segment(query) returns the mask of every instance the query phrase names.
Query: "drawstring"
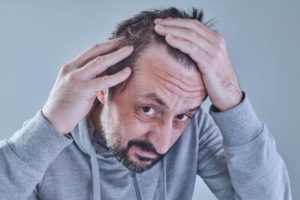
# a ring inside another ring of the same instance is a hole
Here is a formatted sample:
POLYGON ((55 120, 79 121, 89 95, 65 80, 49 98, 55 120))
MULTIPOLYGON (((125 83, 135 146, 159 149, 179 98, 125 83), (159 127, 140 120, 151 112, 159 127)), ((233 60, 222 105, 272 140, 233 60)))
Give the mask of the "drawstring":
POLYGON ((138 183, 138 182, 135 172, 131 172, 131 175, 133 179, 135 191, 136 192, 137 200, 142 200, 142 199, 139 186, 138 183))
MULTIPOLYGON (((81 150, 86 153, 90 155, 90 160, 92 171, 93 196, 93 200, 100 200, 101 198, 100 176, 99 166, 98 162, 98 158, 97 155, 88 135, 84 133, 88 132, 86 133, 91 133, 95 132, 91 129, 92 130, 86 130, 88 126, 86 121, 82 121, 78 127, 77 127, 79 130, 74 131, 71 133, 74 140, 81 150), (80 132, 85 134, 77 134, 77 132, 80 132)), ((166 165, 165 156, 162 160, 162 167, 163 195, 163 200, 167 200, 167 180, 166 165)), ((136 181, 136 189, 140 189, 138 186, 138 181, 134 175, 133 177, 134 181, 136 181)), ((141 193, 139 196, 141 197, 141 193)))
MULTIPOLYGON (((100 200, 101 196, 100 179, 99 167, 97 158, 95 155, 91 155, 90 159, 91 163, 92 171, 93 189, 93 200, 100 200)), ((163 182, 163 199, 166 200, 167 200, 167 186, 166 167, 166 162, 164 157, 162 160, 163 182)), ((133 172, 132 177, 134 179, 134 183, 138 198, 139 199, 141 199, 141 195, 139 189, 135 174, 133 172)))
MULTIPOLYGON (((167 180, 166 173, 166 165, 165 158, 163 158, 162 161, 162 171, 163 175, 162 173, 163 189, 163 199, 166 200, 167 200, 167 183, 166 185, 167 180)), ((133 179, 134 185, 135 190, 137 197, 138 200, 142 200, 142 199, 139 186, 138 183, 136 175, 133 171, 131 174, 131 175, 133 179)))
POLYGON ((97 159, 95 155, 91 155, 91 161, 90 159, 91 163, 92 171, 93 187, 93 200, 100 200, 101 196, 100 179, 99 168, 97 159))
POLYGON ((165 156, 162 160, 163 172, 163 191, 164 195, 163 193, 164 197, 164 200, 167 200, 167 186, 166 181, 167 183, 166 171, 166 167, 165 156))

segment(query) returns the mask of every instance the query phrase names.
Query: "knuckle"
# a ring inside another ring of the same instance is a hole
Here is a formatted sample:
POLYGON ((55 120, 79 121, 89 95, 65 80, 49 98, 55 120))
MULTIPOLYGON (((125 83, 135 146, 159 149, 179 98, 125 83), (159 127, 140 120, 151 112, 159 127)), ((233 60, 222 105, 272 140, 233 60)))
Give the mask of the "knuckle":
POLYGON ((109 85, 110 81, 110 77, 106 75, 102 77, 101 83, 103 88, 108 88, 110 84, 109 85))
POLYGON ((218 59, 222 58, 223 55, 221 51, 220 50, 216 52, 215 57, 218 59))
POLYGON ((191 42, 190 41, 190 45, 189 45, 192 51, 198 53, 199 50, 197 45, 191 42))
POLYGON ((190 30, 188 34, 189 34, 189 36, 193 38, 197 38, 198 37, 198 33, 196 31, 192 30, 190 30))
POLYGON ((193 24, 198 26, 199 24, 200 26, 200 22, 198 20, 194 19, 192 21, 193 24))
POLYGON ((68 73, 69 72, 71 67, 70 68, 70 64, 66 64, 62 66, 60 70, 60 74, 64 75, 68 73))
POLYGON ((110 80, 109 76, 106 75, 102 77, 102 82, 105 84, 107 84, 110 80))
POLYGON ((219 34, 217 34, 216 39, 217 44, 220 46, 224 46, 225 44, 225 39, 219 34))
POLYGON ((219 46, 215 47, 213 47, 212 52, 213 50, 214 54, 213 53, 214 57, 218 58, 221 57, 222 53, 222 49, 219 48, 219 46))
POLYGON ((107 40, 109 41, 104 42, 102 45, 106 47, 110 47, 114 45, 115 43, 115 41, 111 40, 107 40))
POLYGON ((97 64, 104 62, 104 61, 106 58, 106 56, 99 56, 95 58, 94 62, 97 64))
POLYGON ((91 49, 95 50, 96 49, 100 48, 101 46, 101 44, 95 44, 91 46, 91 49))
POLYGON ((96 59, 95 64, 96 65, 102 66, 106 66, 109 62, 110 57, 108 56, 110 55, 103 55, 101 56, 100 56, 96 59))
MULTIPOLYGON (((204 63, 209 63, 213 61, 213 57, 210 55, 206 56, 205 55, 204 60, 205 58, 204 63)), ((215 65, 210 65, 213 66, 215 65)))
POLYGON ((76 72, 70 73, 67 77, 67 82, 74 83, 78 82, 79 78, 79 74, 76 70, 76 72))

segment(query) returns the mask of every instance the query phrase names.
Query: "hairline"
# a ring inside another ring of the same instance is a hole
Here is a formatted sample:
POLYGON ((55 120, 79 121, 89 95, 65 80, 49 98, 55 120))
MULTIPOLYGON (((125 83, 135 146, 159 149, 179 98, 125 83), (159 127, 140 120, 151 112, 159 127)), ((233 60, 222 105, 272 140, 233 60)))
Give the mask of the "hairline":
MULTIPOLYGON (((195 66, 193 66, 185 62, 184 62, 178 58, 173 54, 170 52, 170 48, 167 47, 169 47, 174 48, 167 44, 159 43, 154 39, 150 39, 152 40, 140 50, 142 51, 137 53, 133 63, 129 66, 131 69, 131 73, 129 77, 124 81, 119 84, 120 85, 114 86, 117 87, 114 92, 114 94, 110 94, 109 99, 109 100, 113 100, 113 98, 116 94, 119 90, 119 92, 123 92, 126 88, 128 83, 132 80, 135 75, 135 71, 139 69, 136 69, 142 66, 137 66, 138 61, 142 58, 144 54, 143 53, 147 51, 148 48, 152 48, 150 47, 153 46, 157 45, 162 47, 166 50, 167 54, 177 62, 181 64, 182 64, 183 68, 189 70, 193 70, 199 71, 199 69, 195 66)), ((108 88, 108 91, 110 91, 110 88, 108 88)))

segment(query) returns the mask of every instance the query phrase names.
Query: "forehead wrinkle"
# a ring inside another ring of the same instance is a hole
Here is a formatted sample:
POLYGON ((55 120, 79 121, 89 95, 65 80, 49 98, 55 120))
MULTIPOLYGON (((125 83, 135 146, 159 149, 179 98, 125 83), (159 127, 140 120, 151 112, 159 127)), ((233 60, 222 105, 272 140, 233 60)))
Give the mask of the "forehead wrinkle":
MULTIPOLYGON (((167 71, 168 70, 164 70, 158 65, 156 65, 152 64, 152 67, 157 68, 163 71, 164 74, 160 73, 158 73, 158 70, 154 70, 154 74, 155 72, 157 76, 164 77, 169 77, 176 81, 174 82, 179 82, 183 83, 182 86, 186 86, 188 87, 186 88, 182 88, 185 90, 189 90, 187 88, 193 87, 198 86, 198 85, 193 84, 193 82, 187 79, 184 79, 182 73, 178 70, 182 70, 184 69, 186 71, 190 71, 190 73, 199 73, 190 69, 187 69, 183 67, 177 70, 176 69, 178 68, 174 67, 171 67, 175 69, 171 71, 173 72, 172 73, 167 71)), ((199 74, 198 74, 199 76, 201 75, 199 74)), ((165 66, 167 66, 166 64, 165 66)))
POLYGON ((141 70, 155 79, 158 79, 161 83, 160 85, 165 89, 174 94, 174 90, 179 90, 181 94, 176 95, 184 96, 188 98, 197 98, 206 96, 206 91, 204 85, 202 84, 201 77, 200 73, 196 70, 188 69, 183 66, 172 57, 163 49, 158 46, 152 46, 141 52, 141 56, 136 64, 141 67, 137 67, 137 71, 141 70), (199 83, 196 86, 195 82, 199 83), (146 65, 148 67, 142 67, 146 65))
POLYGON ((200 87, 201 86, 196 86, 196 89, 194 85, 192 87, 186 86, 183 85, 180 80, 177 79, 170 76, 173 79, 171 80, 170 80, 163 75, 159 73, 156 73, 156 76, 160 79, 165 82, 167 82, 163 84, 170 87, 174 87, 179 88, 182 93, 186 95, 183 96, 190 97, 194 97, 199 95, 200 96, 205 95, 205 89, 200 87))
MULTIPOLYGON (((204 96, 199 93, 198 94, 200 95, 195 95, 191 94, 190 96, 183 96, 177 93, 174 93, 174 90, 169 89, 171 88, 166 87, 165 88, 163 84, 156 84, 156 87, 150 87, 146 89, 139 90, 138 94, 139 95, 135 94, 135 98, 139 103, 143 102, 146 103, 147 101, 151 101, 158 105, 161 109, 166 110, 167 110, 172 113, 180 113, 193 112, 189 110, 193 109, 191 108, 199 107, 202 101, 204 96), (163 101, 166 106, 164 106, 153 98, 149 98, 149 94, 151 94, 151 93, 158 97, 159 97, 159 99, 163 101)), ((148 85, 147 81, 145 85, 148 85)))
POLYGON ((147 92, 141 96, 144 98, 148 98, 155 101, 162 106, 167 108, 168 110, 169 108, 169 106, 165 102, 160 96, 153 92, 147 92))
MULTIPOLYGON (((184 99, 181 99, 184 105, 190 105, 195 103, 199 104, 198 103, 202 102, 202 101, 205 96, 200 93, 197 93, 200 95, 194 95, 184 96, 176 94, 176 93, 168 88, 161 86, 160 85, 161 90, 166 92, 162 92, 163 95, 159 97, 169 96, 165 98, 172 99, 172 102, 176 104, 177 98, 180 97, 184 97, 184 99), (199 102, 195 102, 195 101, 198 97, 199 98, 199 102), (171 96, 174 95, 176 96, 171 96)), ((198 104, 197 106, 199 106, 198 104)), ((188 110, 190 110, 189 108, 188 110)))
POLYGON ((179 70, 179 66, 175 67, 177 66, 172 66, 172 73, 167 70, 164 70, 162 66, 164 66, 170 68, 172 63, 169 63, 159 57, 153 57, 152 55, 144 54, 143 53, 143 58, 144 62, 149 64, 150 66, 151 72, 161 79, 174 85, 180 89, 181 90, 188 93, 193 92, 195 92, 201 90, 201 92, 206 91, 202 89, 200 85, 196 85, 192 83, 194 82, 184 78, 182 77, 184 77, 181 72, 180 70, 191 71, 188 73, 194 73, 198 75, 200 80, 200 74, 196 73, 200 73, 195 70, 187 69, 183 67, 185 66, 180 66, 181 67, 179 70), (170 77, 171 80, 169 80, 165 77, 170 77))
POLYGON ((180 96, 185 98, 189 100, 200 99, 202 100, 206 95, 206 90, 203 88, 196 90, 185 91, 181 89, 178 90, 178 87, 173 84, 175 83, 169 82, 169 81, 162 78, 159 78, 159 79, 156 77, 154 78, 158 81, 154 81, 161 84, 155 85, 160 89, 158 90, 164 91, 166 91, 162 93, 168 96, 170 96, 171 94, 172 97, 168 97, 173 99, 176 98, 172 95, 176 95, 178 97, 180 96), (178 93, 174 92, 176 91, 180 91, 178 93))

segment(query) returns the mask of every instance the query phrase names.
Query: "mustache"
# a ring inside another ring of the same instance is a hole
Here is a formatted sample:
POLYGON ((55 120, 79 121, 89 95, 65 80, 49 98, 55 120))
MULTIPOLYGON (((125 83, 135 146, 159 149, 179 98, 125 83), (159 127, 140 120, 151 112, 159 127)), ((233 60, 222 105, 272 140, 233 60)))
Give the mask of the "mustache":
POLYGON ((158 153, 155 148, 151 143, 147 141, 133 140, 128 142, 127 150, 132 146, 136 146, 144 150, 144 151, 152 153, 160 157, 164 155, 159 153, 158 153))

